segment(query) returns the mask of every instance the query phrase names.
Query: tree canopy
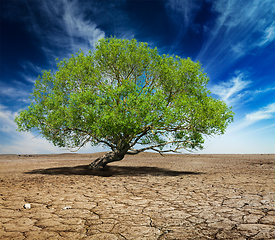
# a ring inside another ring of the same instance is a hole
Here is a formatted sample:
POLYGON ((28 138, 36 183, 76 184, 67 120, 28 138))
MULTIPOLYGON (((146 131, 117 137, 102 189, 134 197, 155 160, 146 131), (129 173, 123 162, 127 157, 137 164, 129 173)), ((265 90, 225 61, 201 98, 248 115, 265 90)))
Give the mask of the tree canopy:
POLYGON ((57 146, 72 149, 78 149, 89 143, 94 146, 102 144, 111 148, 115 156, 119 155, 121 159, 110 157, 110 161, 105 160, 105 164, 99 164, 104 167, 108 162, 120 160, 127 154, 135 154, 149 149, 159 152, 176 152, 182 150, 202 149, 205 136, 224 134, 229 123, 233 121, 233 112, 223 101, 213 98, 210 92, 206 87, 209 79, 203 71, 199 62, 193 62, 190 58, 184 59, 177 56, 160 55, 156 48, 152 49, 145 43, 132 40, 112 38, 100 39, 96 44, 95 51, 85 54, 81 51, 58 63, 56 71, 43 71, 43 75, 38 77, 31 97, 31 102, 26 110, 22 110, 15 119, 19 131, 39 131, 41 135, 57 146))

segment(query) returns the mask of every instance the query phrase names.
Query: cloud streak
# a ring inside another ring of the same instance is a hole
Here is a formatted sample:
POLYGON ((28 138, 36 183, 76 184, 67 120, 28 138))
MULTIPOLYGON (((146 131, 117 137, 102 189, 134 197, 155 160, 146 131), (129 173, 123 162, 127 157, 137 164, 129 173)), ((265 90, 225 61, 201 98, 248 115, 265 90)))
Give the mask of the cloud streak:
MULTIPOLYGON (((255 111, 249 113, 245 115, 245 117, 241 120, 239 124, 236 125, 228 131, 230 133, 239 131, 247 127, 262 121, 267 120, 275 119, 275 102, 273 103, 271 103, 255 111)), ((258 129, 254 129, 252 132, 257 132, 270 128, 274 127, 274 123, 267 125, 258 129)), ((250 133, 252 133, 251 132, 247 132, 250 133)))
MULTIPOLYGON (((65 57, 69 57, 74 53, 81 49, 85 52, 94 48, 94 43, 101 38, 105 37, 105 33, 90 19, 86 17, 85 7, 90 7, 89 11, 93 11, 93 5, 86 6, 88 3, 83 4, 76 0, 65 0, 31 1, 23 0, 18 3, 19 7, 14 2, 6 3, 10 5, 4 16, 12 21, 22 21, 35 40, 40 40, 38 44, 44 52, 44 56, 38 55, 36 59, 47 58, 44 62, 45 66, 34 63, 27 58, 18 60, 18 65, 22 68, 17 71, 17 75, 12 77, 12 79, 4 79, 0 81, 0 93, 2 97, 2 103, 7 102, 8 99, 20 103, 15 105, 22 106, 21 102, 28 102, 28 96, 32 89, 33 84, 37 78, 37 76, 42 74, 42 70, 49 68, 55 69, 56 65, 55 58, 61 59, 65 57)), ((35 56, 36 52, 29 55, 35 56)))
POLYGON ((95 42, 101 38, 105 37, 105 33, 97 27, 95 23, 91 22, 91 20, 84 20, 85 17, 83 13, 83 9, 80 9, 80 5, 77 1, 73 1, 63 0, 62 3, 64 9, 63 16, 62 15, 64 25, 67 33, 70 37, 72 49, 76 50, 80 47, 85 48, 84 51, 87 47, 90 49, 94 47, 95 42))
POLYGON ((230 106, 234 106, 235 109, 240 107, 246 103, 253 101, 256 101, 257 97, 263 94, 266 94, 270 92, 275 91, 275 87, 268 87, 263 89, 261 88, 259 89, 255 88, 255 82, 258 82, 257 81, 249 79, 249 75, 244 71, 237 70, 235 73, 235 76, 230 79, 227 80, 217 84, 210 86, 210 91, 211 89, 212 94, 216 95, 218 98, 224 101, 230 106))
POLYGON ((11 119, 14 119, 15 114, 8 110, 6 110, 6 107, 5 107, 0 104, 0 132, 10 133, 11 132, 15 129, 15 124, 13 120, 11 119))
POLYGON ((275 103, 272 103, 262 108, 257 111, 247 114, 246 113, 245 121, 246 125, 250 125, 262 120, 272 119, 275 118, 275 103))
POLYGON ((264 45, 266 45, 274 41, 275 39, 275 23, 273 24, 265 30, 261 39, 259 43, 258 44, 259 48, 260 47, 264 45))
POLYGON ((253 0, 249 1, 227 0, 217 0, 213 2, 213 11, 218 14, 214 26, 210 29, 206 27, 207 38, 205 43, 197 57, 197 58, 204 62, 204 67, 207 68, 214 65, 218 62, 222 65, 228 67, 238 59, 248 53, 255 49, 258 49, 266 46, 275 40, 275 26, 274 24, 275 4, 273 0, 253 0))
POLYGON ((91 18, 87 18, 86 11, 87 9, 92 12, 95 7, 93 6, 93 2, 80 2, 76 0, 68 1, 70 0, 49 0, 45 1, 40 1, 36 2, 22 1, 21 4, 25 4, 28 10, 28 15, 24 14, 25 17, 20 19, 28 23, 28 30, 34 34, 39 39, 43 46, 42 48, 47 55, 54 59, 58 57, 60 58, 67 57, 72 53, 76 52, 80 49, 87 51, 94 48, 94 43, 101 38, 105 37, 105 32, 99 28, 91 18))
MULTIPOLYGON (((28 102, 29 93, 29 89, 23 84, 16 84, 15 80, 14 82, 13 80, 11 85, 9 85, 3 82, 0 82, 0 94, 3 99, 7 100, 28 102)), ((3 109, 3 106, 2 107, 3 109)))
POLYGON ((246 80, 245 81, 245 77, 244 73, 239 72, 236 76, 229 80, 230 81, 222 82, 221 84, 217 84, 211 87, 211 92, 216 95, 222 100, 226 102, 229 106, 237 104, 245 95, 244 90, 248 88, 250 86, 251 82, 252 81, 246 80))

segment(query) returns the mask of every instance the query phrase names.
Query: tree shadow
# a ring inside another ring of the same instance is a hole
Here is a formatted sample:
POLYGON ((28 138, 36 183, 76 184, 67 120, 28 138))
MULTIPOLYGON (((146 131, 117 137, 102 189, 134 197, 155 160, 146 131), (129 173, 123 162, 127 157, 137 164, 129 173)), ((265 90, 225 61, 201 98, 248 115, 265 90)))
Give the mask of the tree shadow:
POLYGON ((24 173, 27 174, 34 174, 57 175, 83 175, 100 176, 104 177, 119 176, 140 176, 144 175, 159 176, 172 176, 189 175, 193 175, 204 174, 199 172, 181 171, 176 171, 163 168, 155 167, 146 167, 112 166, 107 166, 101 170, 95 170, 89 169, 89 165, 78 165, 80 166, 68 167, 62 167, 42 169, 37 169, 24 173))

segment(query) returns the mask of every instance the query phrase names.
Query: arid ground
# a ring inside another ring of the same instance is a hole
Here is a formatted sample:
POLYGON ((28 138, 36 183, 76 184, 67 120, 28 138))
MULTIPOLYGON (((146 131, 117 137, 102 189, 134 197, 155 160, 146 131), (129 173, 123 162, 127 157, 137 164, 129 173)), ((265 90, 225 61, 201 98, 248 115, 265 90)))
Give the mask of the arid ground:
POLYGON ((93 239, 97 240, 134 239, 228 239, 275 239, 275 155, 196 155, 165 155, 165 157, 152 153, 144 153, 134 156, 127 156, 123 161, 110 164, 105 170, 96 172, 91 171, 86 167, 91 161, 103 153, 90 154, 30 155, 0 155, 0 239, 93 239))

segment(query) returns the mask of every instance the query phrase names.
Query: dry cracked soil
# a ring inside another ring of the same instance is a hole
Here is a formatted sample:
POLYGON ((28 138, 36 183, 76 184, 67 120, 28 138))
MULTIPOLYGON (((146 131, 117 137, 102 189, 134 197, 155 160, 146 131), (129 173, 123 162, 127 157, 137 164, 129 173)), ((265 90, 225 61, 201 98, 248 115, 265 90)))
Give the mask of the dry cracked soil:
POLYGON ((90 154, 30 155, 0 155, 0 239, 78 239, 93 240, 156 239, 160 240, 169 239, 275 239, 275 155, 200 155, 196 154, 184 155, 165 155, 165 157, 152 153, 144 153, 134 156, 127 156, 123 161, 112 163, 103 171, 91 171, 86 167, 91 161, 103 153, 90 154), (24 204, 31 204, 29 208, 24 204))

